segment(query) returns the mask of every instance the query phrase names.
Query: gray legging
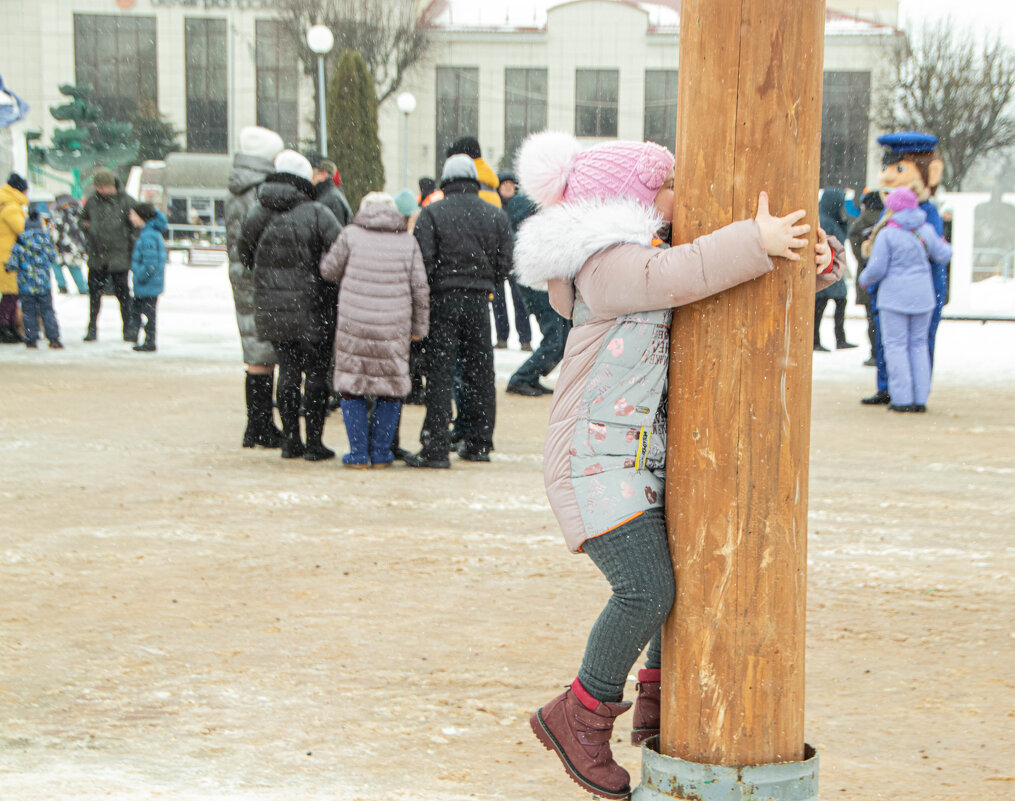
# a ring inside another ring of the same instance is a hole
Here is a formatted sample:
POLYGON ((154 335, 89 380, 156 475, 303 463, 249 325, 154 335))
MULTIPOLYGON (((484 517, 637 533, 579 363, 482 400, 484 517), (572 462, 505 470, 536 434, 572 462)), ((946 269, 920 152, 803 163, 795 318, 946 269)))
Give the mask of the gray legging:
POLYGON ((661 663, 661 627, 673 604, 675 593, 674 575, 669 552, 663 510, 651 509, 610 532, 585 541, 583 548, 610 583, 613 593, 591 630, 578 677, 585 689, 600 702, 615 703, 621 701, 629 672, 648 642, 646 668, 659 668, 661 663))

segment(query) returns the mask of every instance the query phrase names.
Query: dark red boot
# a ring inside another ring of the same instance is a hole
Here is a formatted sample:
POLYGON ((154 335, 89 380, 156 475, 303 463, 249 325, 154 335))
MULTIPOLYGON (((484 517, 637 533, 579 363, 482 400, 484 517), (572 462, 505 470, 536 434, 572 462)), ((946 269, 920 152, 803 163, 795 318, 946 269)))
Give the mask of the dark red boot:
POLYGON ((627 799, 631 793, 629 773, 613 760, 610 743, 615 719, 630 707, 630 703, 599 703, 595 710, 589 710, 570 687, 566 692, 551 701, 531 716, 530 724, 536 736, 547 749, 557 754, 571 778, 586 790, 607 799, 627 799))
POLYGON ((660 725, 660 669, 643 669, 638 672, 637 696, 634 706, 631 739, 633 745, 639 745, 645 740, 659 733, 660 725))

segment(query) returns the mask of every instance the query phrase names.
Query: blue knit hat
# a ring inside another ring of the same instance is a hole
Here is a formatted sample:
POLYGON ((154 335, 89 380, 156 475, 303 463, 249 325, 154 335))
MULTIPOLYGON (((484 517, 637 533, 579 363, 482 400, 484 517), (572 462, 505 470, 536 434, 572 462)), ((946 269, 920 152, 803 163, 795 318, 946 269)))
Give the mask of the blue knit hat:
POLYGON ((418 208, 415 197, 409 189, 403 189, 395 195, 394 200, 396 207, 401 215, 405 217, 411 216, 418 208))

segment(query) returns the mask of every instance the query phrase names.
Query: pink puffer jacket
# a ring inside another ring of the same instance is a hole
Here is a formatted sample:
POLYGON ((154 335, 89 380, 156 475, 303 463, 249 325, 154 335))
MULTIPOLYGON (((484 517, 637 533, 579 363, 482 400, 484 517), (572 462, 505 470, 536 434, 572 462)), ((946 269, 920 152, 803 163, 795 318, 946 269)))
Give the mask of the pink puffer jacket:
POLYGON ((550 504, 562 528, 568 548, 577 553, 586 539, 605 533, 642 512, 662 505, 665 462, 666 367, 669 354, 669 310, 710 296, 770 271, 773 266, 763 247, 757 224, 752 220, 735 223, 685 245, 662 250, 649 244, 661 220, 638 203, 623 200, 592 204, 564 204, 543 210, 522 224, 515 252, 516 276, 525 285, 547 286, 554 309, 575 321, 569 336, 552 402, 544 456, 544 477, 550 504))
POLYGON ((414 237, 406 232, 404 218, 392 207, 384 203, 373 203, 364 207, 344 229, 321 261, 320 274, 326 281, 339 284, 338 313, 334 349, 334 388, 346 394, 400 397, 407 395, 411 387, 408 368, 410 336, 426 336, 429 326, 429 288, 419 247, 414 237))

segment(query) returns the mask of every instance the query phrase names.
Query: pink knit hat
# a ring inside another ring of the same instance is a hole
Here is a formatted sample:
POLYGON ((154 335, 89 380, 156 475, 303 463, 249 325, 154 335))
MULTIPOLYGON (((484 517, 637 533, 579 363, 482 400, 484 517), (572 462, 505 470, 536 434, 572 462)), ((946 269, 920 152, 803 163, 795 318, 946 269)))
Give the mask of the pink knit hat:
POLYGON ((583 151, 574 136, 559 132, 545 131, 529 136, 522 145, 517 156, 517 170, 520 187, 541 206, 591 199, 630 197, 649 207, 673 170, 674 157, 666 148, 651 142, 616 141, 600 144, 583 151))
POLYGON ((919 204, 917 196, 913 190, 908 187, 899 187, 887 195, 884 205, 889 210, 895 212, 917 208, 919 204))

